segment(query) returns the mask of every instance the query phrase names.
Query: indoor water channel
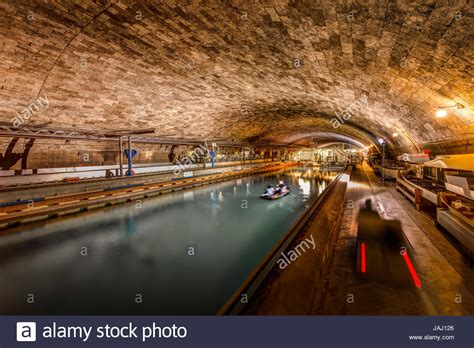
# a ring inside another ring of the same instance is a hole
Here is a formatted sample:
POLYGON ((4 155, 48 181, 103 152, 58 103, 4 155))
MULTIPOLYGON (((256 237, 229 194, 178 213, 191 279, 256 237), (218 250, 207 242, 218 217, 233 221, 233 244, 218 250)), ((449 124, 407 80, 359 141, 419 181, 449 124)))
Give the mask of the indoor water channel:
POLYGON ((165 195, 124 206, 100 211, 61 221, 0 240, 0 307, 3 314, 215 314, 301 215, 311 199, 321 194, 336 174, 302 167, 287 169, 277 173, 247 177, 165 195), (260 195, 267 185, 275 183, 283 178, 291 189, 290 194, 275 201, 261 199, 260 195))

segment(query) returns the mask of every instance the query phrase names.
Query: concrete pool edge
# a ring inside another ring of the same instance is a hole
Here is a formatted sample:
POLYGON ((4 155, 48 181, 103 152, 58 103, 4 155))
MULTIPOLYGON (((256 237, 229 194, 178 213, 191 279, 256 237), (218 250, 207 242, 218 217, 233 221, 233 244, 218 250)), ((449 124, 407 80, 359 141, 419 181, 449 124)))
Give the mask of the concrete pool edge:
MULTIPOLYGON (((60 180, 54 181, 46 181, 32 182, 29 184, 24 184, 0 185, 0 204, 13 201, 34 199, 35 197, 48 196, 51 190, 55 190, 59 194, 72 194, 100 189, 107 187, 112 189, 115 187, 130 184, 164 181, 178 180, 184 178, 183 173, 176 177, 172 170, 170 171, 143 173, 138 173, 133 176, 98 177, 82 179, 78 181, 64 181, 60 180)), ((242 164, 242 163, 237 164, 230 162, 216 163, 215 168, 189 168, 195 176, 209 175, 238 170, 239 167, 243 169, 255 168, 278 163, 267 161, 265 162, 255 162, 242 164)), ((9 178, 0 176, 4 181, 9 178)))

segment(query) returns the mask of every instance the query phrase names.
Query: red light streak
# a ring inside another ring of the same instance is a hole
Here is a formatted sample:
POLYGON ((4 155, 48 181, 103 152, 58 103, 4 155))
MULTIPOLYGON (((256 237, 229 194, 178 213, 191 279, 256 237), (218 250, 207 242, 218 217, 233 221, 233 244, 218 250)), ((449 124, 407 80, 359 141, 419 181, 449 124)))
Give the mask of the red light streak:
POLYGON ((421 288, 421 282, 413 265, 409 257, 407 252, 405 251, 406 252, 402 252, 402 255, 406 264, 408 268, 414 283, 417 288, 421 288))
POLYGON ((361 271, 362 273, 366 273, 366 247, 365 243, 361 243, 361 271))

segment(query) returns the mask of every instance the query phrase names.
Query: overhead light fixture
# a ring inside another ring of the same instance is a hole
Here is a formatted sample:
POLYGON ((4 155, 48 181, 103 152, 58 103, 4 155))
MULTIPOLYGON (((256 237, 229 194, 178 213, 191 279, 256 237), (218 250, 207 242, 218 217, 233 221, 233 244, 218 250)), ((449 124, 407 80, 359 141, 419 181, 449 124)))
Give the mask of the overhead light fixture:
POLYGON ((441 118, 447 116, 447 111, 446 109, 450 108, 463 109, 464 107, 465 106, 459 103, 457 103, 454 105, 442 107, 438 107, 437 111, 436 112, 436 117, 441 118))
POLYGON ((395 132, 391 135, 394 137, 398 137, 399 134, 396 132, 395 132))
POLYGON ((443 109, 438 109, 436 112, 436 117, 438 118, 442 118, 446 116, 447 116, 447 110, 443 109))

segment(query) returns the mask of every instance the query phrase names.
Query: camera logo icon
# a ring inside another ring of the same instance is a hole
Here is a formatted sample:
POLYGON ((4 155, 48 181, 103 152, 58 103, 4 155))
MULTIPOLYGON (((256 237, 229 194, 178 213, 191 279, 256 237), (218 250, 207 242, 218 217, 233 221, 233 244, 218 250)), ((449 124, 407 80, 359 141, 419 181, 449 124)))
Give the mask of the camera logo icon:
POLYGON ((36 340, 36 323, 34 322, 17 322, 16 330, 17 342, 35 342, 36 340))

